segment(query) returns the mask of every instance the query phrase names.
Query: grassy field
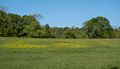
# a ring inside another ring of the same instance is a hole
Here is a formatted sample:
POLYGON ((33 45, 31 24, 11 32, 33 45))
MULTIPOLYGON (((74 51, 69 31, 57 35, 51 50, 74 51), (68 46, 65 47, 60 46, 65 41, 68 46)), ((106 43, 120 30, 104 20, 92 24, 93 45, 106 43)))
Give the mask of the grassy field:
POLYGON ((3 37, 0 37, 0 69, 120 69, 120 39, 48 39, 22 38, 3 37))

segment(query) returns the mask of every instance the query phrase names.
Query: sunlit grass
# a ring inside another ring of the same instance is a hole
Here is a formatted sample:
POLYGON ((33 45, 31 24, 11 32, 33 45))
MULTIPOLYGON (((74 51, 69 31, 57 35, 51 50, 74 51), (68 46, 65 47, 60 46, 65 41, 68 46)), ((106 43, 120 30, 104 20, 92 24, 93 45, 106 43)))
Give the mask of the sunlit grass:
POLYGON ((22 49, 27 48, 25 49, 29 48, 27 49, 32 48, 30 49, 35 48, 42 48, 40 49, 47 48, 59 48, 57 49, 62 48, 85 48, 90 47, 83 44, 78 42, 79 41, 75 42, 72 42, 68 40, 62 40, 62 41, 58 39, 42 39, 44 40, 40 39, 27 39, 29 40, 25 39, 21 40, 22 39, 18 39, 12 40, 14 39, 8 39, 10 40, 6 40, 6 42, 1 44, 0 48, 1 47, 2 48, 22 48, 20 49, 24 48, 22 49))
POLYGON ((120 67, 120 39, 44 39, 28 38, 24 38, 4 37, 0 37, 0 69, 110 69, 115 67, 119 69, 120 67))
POLYGON ((23 49, 21 48, 25 49, 23 48, 28 49, 26 48, 30 49, 35 48, 41 49, 45 48, 43 49, 52 48, 59 48, 57 49, 66 48, 87 48, 92 47, 105 46, 109 47, 113 46, 117 46, 119 45, 120 47, 119 41, 120 43, 120 39, 37 39, 31 38, 33 39, 27 38, 6 38, 4 37, 1 41, 0 48, 19 48, 23 49))

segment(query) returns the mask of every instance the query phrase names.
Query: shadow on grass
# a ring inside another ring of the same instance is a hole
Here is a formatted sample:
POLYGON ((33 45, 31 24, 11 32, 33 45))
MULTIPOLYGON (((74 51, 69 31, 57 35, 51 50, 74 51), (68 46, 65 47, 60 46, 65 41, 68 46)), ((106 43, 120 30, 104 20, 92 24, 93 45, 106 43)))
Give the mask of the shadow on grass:
POLYGON ((120 69, 116 66, 112 67, 109 68, 111 69, 120 69))
POLYGON ((119 66, 120 65, 108 65, 102 68, 100 69, 120 69, 119 66))

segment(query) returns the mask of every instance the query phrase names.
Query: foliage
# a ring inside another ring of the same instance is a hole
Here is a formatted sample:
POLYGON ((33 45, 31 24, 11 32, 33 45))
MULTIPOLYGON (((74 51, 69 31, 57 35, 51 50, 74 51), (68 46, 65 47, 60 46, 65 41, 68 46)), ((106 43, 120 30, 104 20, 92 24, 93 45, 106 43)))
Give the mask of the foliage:
POLYGON ((104 17, 99 16, 95 18, 93 18, 89 20, 84 23, 85 24, 84 27, 85 31, 86 29, 86 34, 87 34, 89 38, 112 38, 113 36, 113 29, 111 25, 110 24, 108 19, 104 17))
POLYGON ((117 27, 114 31, 114 37, 116 38, 120 38, 120 26, 118 29, 117 27))
POLYGON ((0 11, 0 36, 8 36, 9 32, 9 27, 7 14, 3 11, 0 11))
POLYGON ((12 13, 8 14, 8 18, 9 30, 9 35, 7 36, 14 36, 12 37, 17 36, 18 37, 23 35, 23 27, 24 29, 23 25, 24 26, 22 22, 21 21, 21 16, 16 14, 10 14, 12 13))
POLYGON ((110 24, 108 19, 104 17, 100 16, 96 17, 84 22, 84 27, 81 28, 77 27, 50 27, 49 24, 47 24, 43 26, 40 23, 38 19, 40 18, 44 18, 41 15, 37 14, 31 15, 27 15, 21 16, 17 14, 10 13, 6 13, 3 8, 3 10, 0 10, 0 36, 11 37, 22 37, 39 38, 120 38, 120 29, 118 28, 117 30, 112 28, 112 26, 110 24))

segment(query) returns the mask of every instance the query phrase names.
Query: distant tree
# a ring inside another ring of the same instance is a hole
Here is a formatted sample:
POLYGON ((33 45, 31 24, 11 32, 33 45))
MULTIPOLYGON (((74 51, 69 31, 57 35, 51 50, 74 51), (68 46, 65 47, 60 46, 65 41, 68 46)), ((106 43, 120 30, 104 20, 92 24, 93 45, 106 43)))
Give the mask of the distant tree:
POLYGON ((119 29, 120 31, 120 26, 119 29))
POLYGON ((109 22, 110 21, 106 18, 101 16, 97 16, 99 17, 93 18, 89 20, 84 23, 84 29, 86 30, 86 34, 87 34, 89 38, 112 38, 113 36, 113 29, 109 22))
POLYGON ((54 38, 65 38, 65 33, 63 32, 65 32, 64 29, 65 28, 54 27, 49 28, 51 29, 51 33, 54 38))
POLYGON ((69 30, 65 32, 65 37, 68 38, 76 38, 75 34, 71 31, 69 30))
POLYGON ((31 25, 29 24, 33 21, 37 21, 35 17, 30 15, 24 15, 22 18, 22 22, 26 25, 31 25))
POLYGON ((101 16, 99 16, 95 18, 93 18, 85 22, 84 23, 84 27, 81 28, 73 26, 71 27, 50 27, 49 24, 47 24, 43 26, 41 26, 40 22, 38 21, 42 18, 40 14, 27 15, 21 16, 17 14, 9 13, 7 13, 4 7, 0 7, 0 36, 4 36, 7 37, 5 36, 14 37, 24 37, 41 38, 110 38, 114 37, 116 38, 120 38, 120 27, 118 28, 113 29, 109 22, 110 21, 106 18, 101 16))
POLYGON ((40 23, 37 21, 35 17, 31 16, 26 16, 26 15, 22 17, 22 21, 25 25, 24 31, 28 37, 39 37, 39 35, 37 35, 41 32, 39 31, 41 28, 40 23), (39 32, 39 33, 38 34, 38 32, 39 32))
POLYGON ((8 18, 7 13, 2 10, 0 10, 0 36, 8 36, 9 34, 9 29, 8 18))
POLYGON ((48 38, 54 38, 56 36, 52 35, 52 31, 49 25, 50 24, 47 24, 44 26, 45 30, 45 37, 48 38))
POLYGON ((45 27, 46 30, 49 30, 50 28, 49 24, 46 24, 45 27))
POLYGON ((116 28, 114 30, 114 38, 120 38, 120 27, 116 28))
POLYGON ((40 14, 36 13, 36 14, 31 15, 37 19, 37 20, 45 18, 40 14))
POLYGON ((23 26, 24 26, 22 22, 21 21, 21 16, 16 14, 10 14, 12 13, 8 14, 8 18, 9 26, 9 33, 10 31, 9 36, 22 36, 23 32, 23 26))

